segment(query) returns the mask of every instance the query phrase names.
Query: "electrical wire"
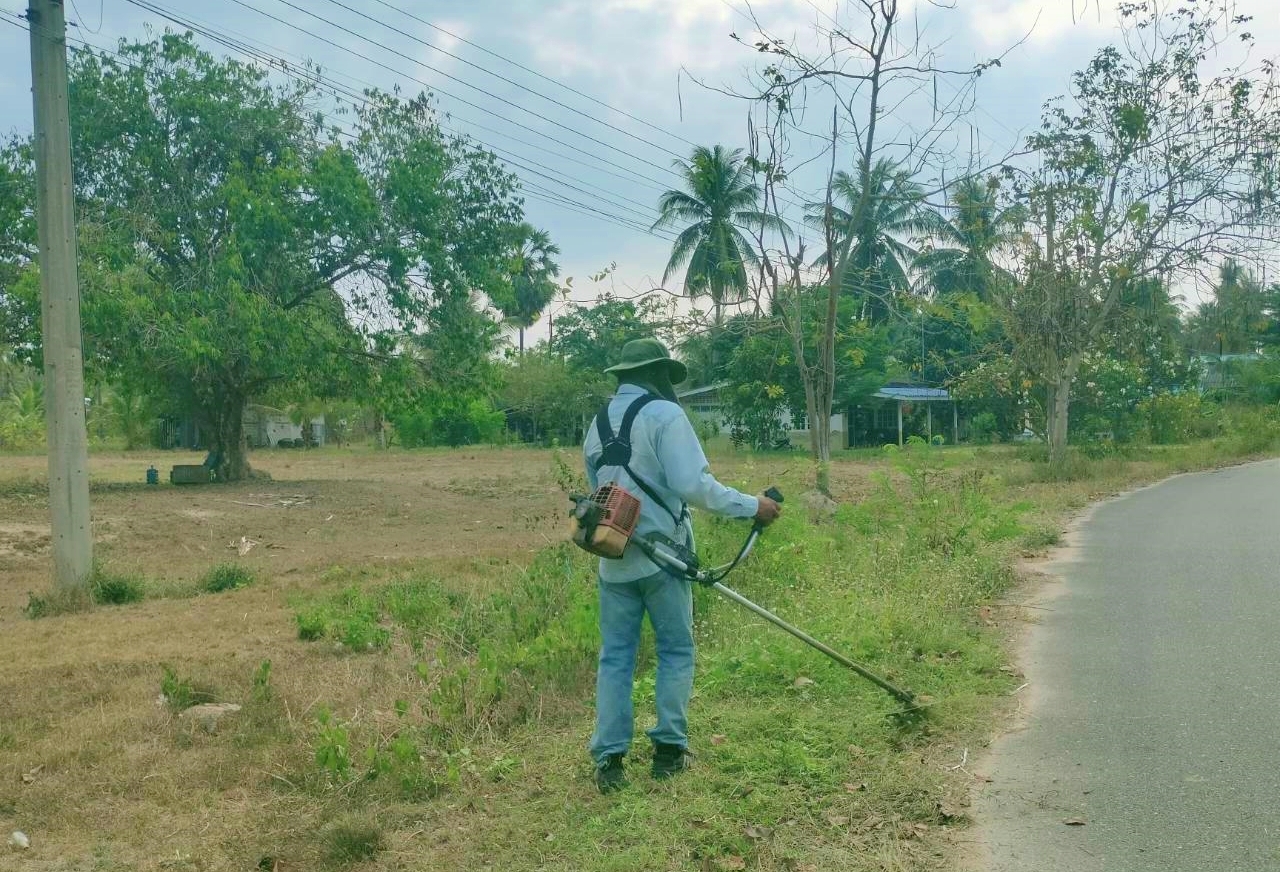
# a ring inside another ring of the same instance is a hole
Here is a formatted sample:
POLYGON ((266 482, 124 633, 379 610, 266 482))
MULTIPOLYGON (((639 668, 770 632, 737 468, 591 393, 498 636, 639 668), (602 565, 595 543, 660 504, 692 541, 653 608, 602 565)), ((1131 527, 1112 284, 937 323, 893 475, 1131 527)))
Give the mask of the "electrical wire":
MULTIPOLYGON (((404 36, 433 51, 438 52, 463 64, 547 101, 559 107, 624 135, 630 138, 664 152, 676 158, 682 158, 682 155, 652 141, 641 137, 611 123, 588 114, 563 102, 431 43, 373 16, 368 16, 339 0, 324 0, 351 13, 365 17, 396 33, 404 36)), ((410 15, 418 21, 423 20, 410 15)))
POLYGON ((445 28, 439 26, 385 0, 374 0, 377 4, 401 14, 459 42, 532 75, 537 78, 568 91, 653 130, 660 132, 689 146, 696 148, 698 144, 611 104, 583 92, 527 66, 512 60, 497 52, 492 51, 445 28))
MULTIPOLYGON (((565 197, 565 202, 587 209, 595 216, 624 219, 621 226, 670 240, 675 237, 649 228, 658 213, 655 208, 575 178, 571 182, 547 173, 558 173, 555 169, 523 157, 441 124, 442 128, 460 137, 475 142, 485 149, 504 156, 503 160, 521 169, 526 174, 534 175, 577 192, 629 214, 620 216, 565 197), (585 190, 582 186, 593 187, 596 191, 585 190), (548 172, 542 172, 532 167, 538 167, 548 172)), ((366 96, 309 68, 305 68, 209 27, 202 26, 193 19, 187 19, 145 0, 127 1, 178 26, 188 28, 223 46, 260 62, 298 80, 316 85, 338 97, 344 97, 362 105, 368 102, 366 96)))

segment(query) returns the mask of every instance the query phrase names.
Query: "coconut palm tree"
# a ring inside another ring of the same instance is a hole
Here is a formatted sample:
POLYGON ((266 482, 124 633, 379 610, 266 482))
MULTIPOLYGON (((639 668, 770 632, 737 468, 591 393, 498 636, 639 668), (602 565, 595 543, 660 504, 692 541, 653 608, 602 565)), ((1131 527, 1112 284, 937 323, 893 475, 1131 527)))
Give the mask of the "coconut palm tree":
POLYGON ((552 242, 548 233, 523 222, 516 231, 517 251, 512 264, 510 294, 497 304, 507 323, 517 328, 519 337, 519 352, 524 355, 524 331, 536 322, 559 289, 554 279, 559 275, 559 267, 553 258, 561 252, 552 242))
POLYGON ((971 293, 984 302, 992 302, 992 294, 1000 286, 1013 280, 1012 275, 996 262, 999 255, 1009 252, 1017 245, 1026 212, 1021 205, 1002 206, 998 198, 998 186, 995 179, 984 180, 971 176, 957 184, 953 195, 951 216, 937 222, 932 231, 933 242, 918 254, 914 264, 939 296, 950 297, 971 293))
MULTIPOLYGON (((914 241, 933 234, 940 223, 940 217, 925 205, 923 190, 892 161, 881 159, 871 169, 865 181, 857 175, 842 171, 835 173, 831 183, 830 229, 834 251, 844 251, 851 235, 854 239, 847 247, 849 263, 844 266, 843 284, 846 290, 861 298, 860 317, 865 320, 878 320, 889 311, 893 297, 911 289, 910 270, 919 253, 914 241), (869 198, 860 220, 856 218, 865 190, 869 198)), ((806 223, 827 233, 827 203, 809 203, 806 212, 806 223)), ((819 255, 814 264, 831 267, 832 251, 819 255)))
POLYGON ((786 224, 761 209, 761 191, 741 150, 731 150, 717 144, 714 148, 696 147, 688 162, 677 160, 675 165, 685 180, 685 190, 669 190, 660 197, 658 205, 660 216, 651 229, 680 227, 663 278, 664 284, 684 267, 684 291, 692 298, 709 297, 713 306, 715 323, 721 323, 725 305, 744 300, 749 290, 748 268, 759 264, 758 254, 744 230, 764 228, 786 233, 786 224))

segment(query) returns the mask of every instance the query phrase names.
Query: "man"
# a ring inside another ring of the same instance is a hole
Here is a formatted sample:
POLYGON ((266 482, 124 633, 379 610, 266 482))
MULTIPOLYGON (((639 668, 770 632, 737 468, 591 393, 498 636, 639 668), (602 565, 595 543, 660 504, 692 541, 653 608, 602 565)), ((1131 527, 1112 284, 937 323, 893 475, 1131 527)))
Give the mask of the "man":
MULTIPOLYGON (((667 573, 632 545, 619 560, 600 560, 599 583, 601 648, 597 675, 596 728, 589 748, 596 765, 596 784, 604 794, 627 785, 623 763, 633 737, 632 686, 643 617, 647 613, 655 633, 657 662, 656 691, 657 725, 647 733, 654 746, 652 775, 663 780, 687 768, 687 710, 692 690, 694 655, 691 581, 667 573)), ((607 406, 611 434, 626 437, 621 430, 627 409, 647 394, 660 399, 643 405, 634 417, 629 438, 632 453, 627 467, 601 465, 603 448, 598 420, 592 423, 585 438, 584 457, 588 479, 593 491, 602 482, 617 482, 642 502, 636 538, 658 533, 693 548, 689 506, 733 518, 753 518, 767 525, 778 517, 781 507, 768 497, 751 497, 719 483, 712 475, 696 433, 677 401, 673 386, 684 381, 688 371, 654 338, 629 341, 622 350, 622 362, 606 370, 618 378, 619 388, 607 406)))

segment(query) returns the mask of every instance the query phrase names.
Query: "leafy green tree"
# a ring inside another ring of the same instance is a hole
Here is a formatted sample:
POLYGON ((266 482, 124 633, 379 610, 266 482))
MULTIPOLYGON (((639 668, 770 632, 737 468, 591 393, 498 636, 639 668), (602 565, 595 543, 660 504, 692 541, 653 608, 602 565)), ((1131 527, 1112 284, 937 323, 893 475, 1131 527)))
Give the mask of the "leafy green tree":
POLYGON ((1191 345, 1198 351, 1216 354, 1237 354, 1255 352, 1276 329, 1276 315, 1267 291, 1255 275, 1234 259, 1228 259, 1220 266, 1218 278, 1213 289, 1213 299, 1200 305, 1188 323, 1191 345))
POLYGON ((669 324, 663 303, 652 296, 633 300, 621 299, 608 294, 600 296, 592 305, 572 305, 556 316, 554 334, 549 344, 550 350, 561 356, 575 369, 589 373, 599 373, 619 360, 623 344, 630 340, 665 333, 669 324))
POLYGON ((503 373, 502 403, 508 414, 509 425, 526 441, 544 442, 554 438, 567 443, 578 441, 584 425, 612 392, 612 381, 604 373, 583 371, 572 366, 568 361, 540 346, 517 358, 503 373))
POLYGON ((667 190, 659 200, 659 217, 652 229, 679 228, 663 278, 664 284, 684 267, 684 292, 693 299, 705 296, 711 300, 716 324, 722 323, 724 306, 744 300, 749 291, 748 267, 758 267, 759 259, 753 243, 743 231, 762 227, 785 233, 786 225, 763 209, 760 186, 755 182, 753 168, 740 149, 731 150, 717 144, 714 148, 696 147, 688 163, 677 159, 675 166, 685 180, 685 190, 667 190))
POLYGON ((507 323, 518 329, 520 355, 525 352, 525 330, 534 325, 560 289, 555 281, 559 274, 559 267, 554 259, 561 251, 552 242, 549 234, 526 223, 517 226, 516 249, 511 268, 512 278, 509 292, 495 302, 507 323))
POLYGON ((1118 47, 1103 48, 1074 79, 1070 100, 1055 100, 1046 105, 1042 127, 1027 143, 1038 154, 1035 170, 1009 172, 1017 193, 1027 204, 1034 233, 1024 247, 1018 284, 1001 298, 1005 324, 1023 365, 1036 374, 1045 389, 1051 464, 1059 468, 1065 459, 1072 389, 1085 356, 1100 349, 1098 344, 1115 317, 1125 291, 1154 276, 1171 283, 1209 263, 1255 245, 1275 227, 1280 204, 1280 169, 1274 159, 1280 145, 1280 91, 1267 76, 1239 66, 1208 76, 1202 70, 1226 38, 1251 43, 1246 19, 1238 18, 1226 0, 1168 8, 1154 0, 1141 0, 1120 6, 1124 36, 1118 47))
MULTIPOLYGON (((84 320, 88 355, 108 361, 113 381, 126 381, 193 416, 222 460, 221 475, 231 480, 248 474, 241 423, 247 402, 266 393, 322 398, 368 390, 375 363, 392 361, 400 336, 440 326, 439 311, 473 307, 476 293, 498 294, 509 280, 507 246, 520 219, 515 180, 488 155, 442 135, 428 97, 407 101, 374 92, 352 110, 357 131, 350 142, 341 141, 309 107, 318 95, 312 82, 273 86, 262 69, 208 55, 188 36, 167 34, 152 42, 122 45, 117 55, 78 53, 71 59, 71 107, 81 239, 84 320)), ((433 383, 450 384, 458 376, 438 366, 427 373, 433 383)), ((25 145, 5 159, 23 164, 25 145)))
POLYGON ((884 320, 894 308, 895 298, 911 289, 910 269, 920 253, 914 242, 921 237, 942 232, 945 224, 936 213, 925 205, 923 191, 906 172, 887 159, 879 159, 866 174, 837 171, 830 184, 831 204, 814 202, 807 207, 806 223, 817 229, 833 228, 829 248, 815 263, 831 268, 831 259, 847 248, 854 254, 843 272, 843 292, 853 295, 860 302, 855 317, 877 321, 884 320))

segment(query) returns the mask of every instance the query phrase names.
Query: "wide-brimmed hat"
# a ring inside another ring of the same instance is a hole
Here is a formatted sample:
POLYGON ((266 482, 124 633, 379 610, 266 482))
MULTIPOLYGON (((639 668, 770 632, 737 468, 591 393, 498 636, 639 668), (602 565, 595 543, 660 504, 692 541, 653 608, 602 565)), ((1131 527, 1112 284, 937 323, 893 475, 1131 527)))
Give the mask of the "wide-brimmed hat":
POLYGON ((687 367, 681 362, 672 358, 665 346, 654 337, 628 341, 623 347, 619 363, 606 369, 606 373, 621 373, 664 362, 668 369, 671 385, 683 383, 687 377, 687 367))

